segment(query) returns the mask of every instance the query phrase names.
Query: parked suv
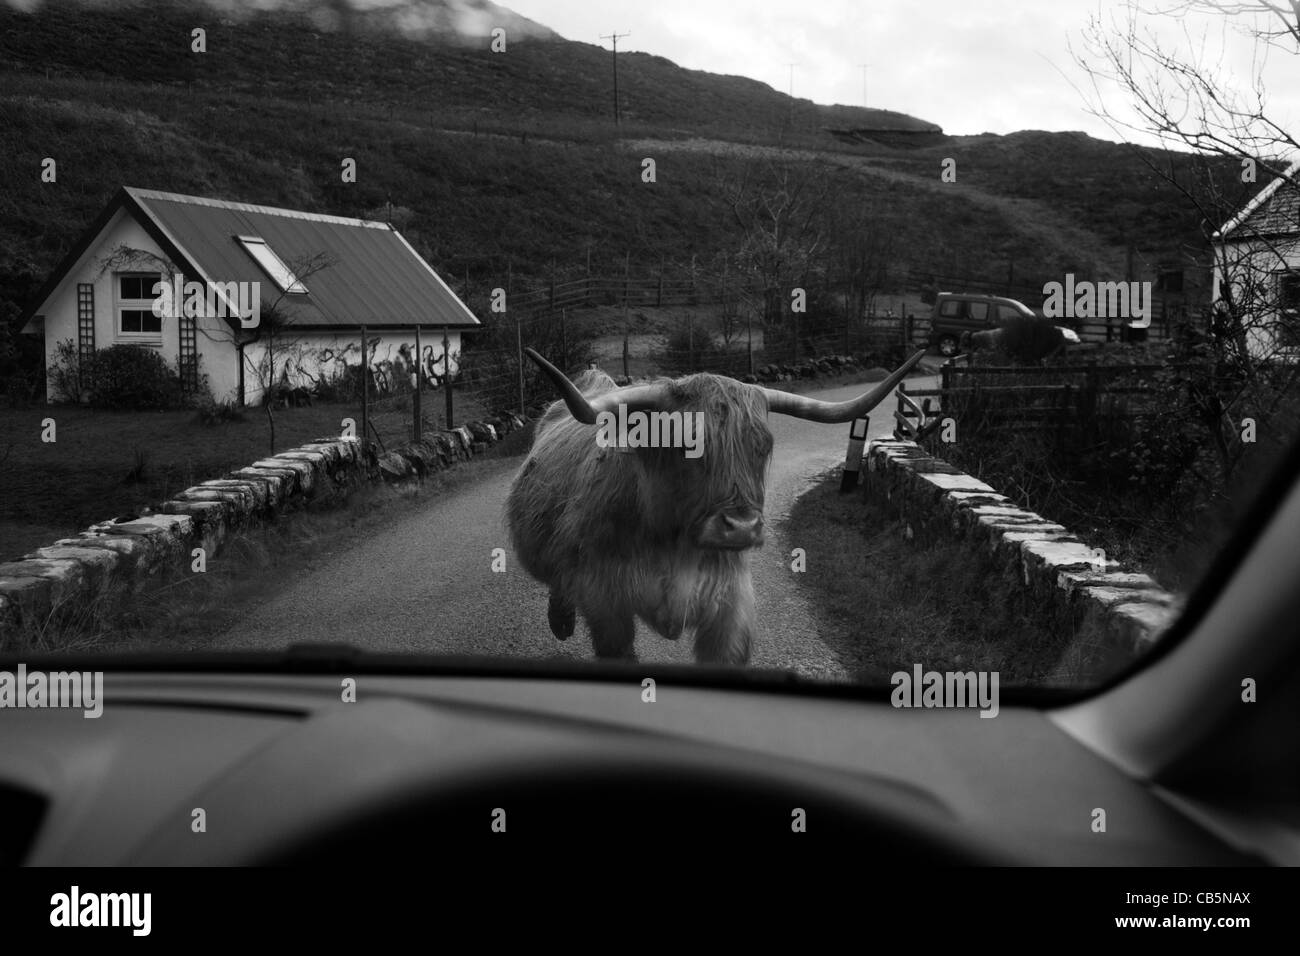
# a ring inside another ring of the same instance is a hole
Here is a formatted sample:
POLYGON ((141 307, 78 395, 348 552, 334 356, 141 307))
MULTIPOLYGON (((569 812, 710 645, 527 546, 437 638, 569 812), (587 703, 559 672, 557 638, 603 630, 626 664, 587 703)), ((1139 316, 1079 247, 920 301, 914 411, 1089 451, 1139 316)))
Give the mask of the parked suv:
POLYGON ((939 353, 949 358, 958 353, 961 334, 1002 327, 1008 320, 1019 317, 1038 317, 1051 322, 1015 299, 985 294, 941 292, 937 294, 932 313, 929 345, 938 347, 939 353))

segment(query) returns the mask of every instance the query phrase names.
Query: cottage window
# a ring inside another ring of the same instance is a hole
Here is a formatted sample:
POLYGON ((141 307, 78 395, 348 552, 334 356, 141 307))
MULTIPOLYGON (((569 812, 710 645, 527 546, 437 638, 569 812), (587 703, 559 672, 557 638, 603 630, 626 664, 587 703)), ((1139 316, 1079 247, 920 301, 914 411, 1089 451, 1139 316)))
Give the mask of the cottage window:
POLYGON ((1278 274, 1278 299, 1279 311, 1288 315, 1295 315, 1300 314, 1300 271, 1287 271, 1278 274))
POLYGON ((1278 333, 1278 345, 1287 348, 1300 348, 1300 271, 1291 270, 1277 273, 1278 333))
POLYGON ((156 297, 153 291, 156 283, 162 281, 161 275, 156 273, 117 273, 115 277, 115 307, 118 336, 154 341, 160 338, 162 330, 162 317, 154 314, 153 307, 156 297))

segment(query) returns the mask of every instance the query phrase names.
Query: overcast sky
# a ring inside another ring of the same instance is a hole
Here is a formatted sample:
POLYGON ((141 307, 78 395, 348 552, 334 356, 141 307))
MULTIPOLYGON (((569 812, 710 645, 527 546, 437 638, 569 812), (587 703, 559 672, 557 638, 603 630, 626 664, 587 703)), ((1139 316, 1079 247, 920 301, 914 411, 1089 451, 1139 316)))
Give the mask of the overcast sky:
MULTIPOLYGON (((661 55, 684 67, 752 77, 784 92, 790 89, 789 63, 795 62, 793 94, 822 103, 863 104, 863 63, 868 63, 866 105, 898 110, 938 124, 948 133, 1010 132, 1023 129, 1080 130, 1108 140, 1121 138, 1099 119, 1088 114, 1080 91, 1089 81, 1071 59, 1069 46, 1083 50, 1081 32, 1092 14, 1109 23, 1124 7, 1112 0, 755 0, 550 0, 505 0, 503 5, 574 40, 601 44, 600 34, 631 31, 618 47, 661 55)), ((1187 50, 1199 49, 1204 38, 1203 59, 1213 67, 1249 79, 1253 46, 1225 27, 1225 19, 1181 19, 1167 14, 1148 21, 1164 43, 1187 50)), ((1296 131, 1300 114, 1300 56, 1273 55, 1266 75, 1272 108, 1296 131)), ((1147 7, 1173 8, 1179 0, 1145 0, 1147 7)))
MULTIPOLYGON (((1071 55, 1088 50, 1084 32, 1091 18, 1122 27, 1128 4, 1121 0, 504 0, 502 5, 571 39, 609 47, 600 34, 628 33, 618 48, 656 54, 687 68, 749 77, 790 92, 793 62, 793 95, 824 104, 863 105, 866 63, 865 105, 897 110, 940 125, 948 134, 1007 133, 1019 130, 1083 131, 1100 138, 1155 143, 1154 138, 1129 130, 1116 130, 1088 111, 1091 81, 1071 55)), ((1224 83, 1249 90, 1260 46, 1244 33, 1257 22, 1246 15, 1185 15, 1187 6, 1213 6, 1213 0, 1134 0, 1152 14, 1142 17, 1142 33, 1224 83)), ((1284 50, 1271 50, 1263 68, 1267 116, 1300 139, 1300 54, 1292 39, 1284 50)), ((476 0, 441 0, 473 35, 485 33, 492 20, 476 0)), ((424 0, 329 0, 359 7, 391 7, 399 19, 419 23, 424 0)), ((309 4, 319 13, 328 7, 322 0, 194 0, 221 8, 248 9, 309 4)), ((1110 115, 1133 119, 1124 95, 1102 88, 1110 115)), ((1267 0, 1219 0, 1224 7, 1263 7, 1267 0)), ((27 10, 38 7, 46 0, 0 0, 27 10)))

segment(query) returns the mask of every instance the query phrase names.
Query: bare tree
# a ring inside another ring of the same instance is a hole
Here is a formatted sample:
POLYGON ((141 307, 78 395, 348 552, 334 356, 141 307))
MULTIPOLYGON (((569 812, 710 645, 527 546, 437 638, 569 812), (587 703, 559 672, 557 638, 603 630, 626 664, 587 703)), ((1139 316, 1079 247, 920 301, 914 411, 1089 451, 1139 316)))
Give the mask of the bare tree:
MULTIPOLYGON (((1226 482, 1244 451, 1229 440, 1248 418, 1264 430, 1294 393, 1299 366, 1294 357, 1300 342, 1300 165, 1294 161, 1300 149, 1295 133, 1270 112, 1264 77, 1272 56, 1294 61, 1300 53, 1300 3, 1279 4, 1265 0, 1174 0, 1154 8, 1130 0, 1107 18, 1091 17, 1074 58, 1090 80, 1084 93, 1090 112, 1106 121, 1123 140, 1136 131, 1169 147, 1191 152, 1193 175, 1178 177, 1172 165, 1143 154, 1149 166, 1169 182, 1200 215, 1206 244, 1213 256, 1214 292, 1205 345, 1210 355, 1213 373, 1200 401, 1226 482), (1222 65, 1234 48, 1232 38, 1250 53, 1248 76, 1240 81, 1222 65)), ((1291 431, 1279 426, 1273 435, 1291 431)))
MULTIPOLYGON (((1300 50, 1300 27, 1276 28, 1278 7, 1268 0, 1225 2, 1221 0, 1175 0, 1153 9, 1136 0, 1128 0, 1106 20, 1099 15, 1092 16, 1083 32, 1083 49, 1073 55, 1090 80, 1090 90, 1085 92, 1090 112, 1107 122, 1112 129, 1152 135, 1166 145, 1234 158, 1275 156, 1300 149, 1292 133, 1268 114, 1264 75, 1270 51, 1294 58, 1300 50), (1221 67, 1231 33, 1253 46, 1250 78, 1241 83, 1221 67), (1152 22, 1180 25, 1181 43, 1162 39, 1152 22), (1117 90, 1128 110, 1117 110, 1106 97, 1109 89, 1117 90), (1218 49, 1212 46, 1213 27, 1219 28, 1218 49)), ((1265 167, 1271 176, 1285 175, 1284 163, 1265 167)))
POLYGON ((715 164, 715 187, 726 202, 743 234, 734 259, 742 277, 749 279, 761 300, 760 314, 767 329, 782 325, 782 316, 791 289, 806 282, 819 273, 822 266, 821 257, 826 245, 823 222, 829 203, 829 180, 814 162, 790 162, 765 158, 740 160, 737 168, 715 164))
POLYGON ((846 297, 848 318, 857 321, 874 311, 875 298, 888 279, 890 259, 893 251, 892 232, 882 226, 878 211, 870 205, 846 205, 838 207, 830 220, 830 257, 846 297))

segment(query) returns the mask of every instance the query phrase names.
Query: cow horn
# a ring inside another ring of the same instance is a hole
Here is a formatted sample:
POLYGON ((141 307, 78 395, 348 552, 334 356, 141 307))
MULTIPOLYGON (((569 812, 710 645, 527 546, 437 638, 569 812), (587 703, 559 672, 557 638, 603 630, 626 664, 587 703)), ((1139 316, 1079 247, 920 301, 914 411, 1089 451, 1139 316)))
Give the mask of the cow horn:
POLYGON ((662 407, 666 393, 661 385, 639 385, 623 387, 600 395, 590 402, 566 375, 531 348, 524 348, 525 352, 542 370, 556 387, 573 417, 584 424, 596 424, 598 413, 615 410, 621 404, 631 409, 646 409, 662 407))
POLYGON ((891 394, 894 389, 927 351, 921 348, 886 379, 873 389, 857 398, 842 402, 827 402, 806 396, 771 389, 763 388, 768 402, 769 411, 811 421, 825 423, 844 423, 862 417, 891 394))

